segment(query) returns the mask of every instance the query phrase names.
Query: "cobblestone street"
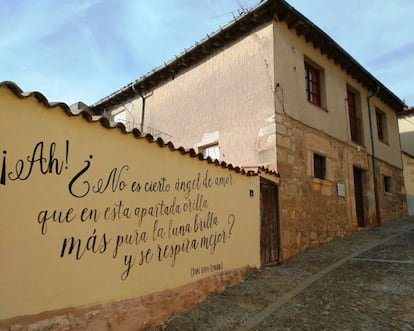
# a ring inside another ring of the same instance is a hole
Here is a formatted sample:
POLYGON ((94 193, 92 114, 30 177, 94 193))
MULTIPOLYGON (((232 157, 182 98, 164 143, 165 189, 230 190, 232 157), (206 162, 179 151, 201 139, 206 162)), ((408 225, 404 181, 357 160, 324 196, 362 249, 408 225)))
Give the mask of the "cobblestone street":
POLYGON ((325 244, 286 261, 279 266, 263 269, 259 273, 253 274, 240 284, 212 297, 207 301, 174 317, 163 325, 151 330, 389 330, 414 330, 414 216, 373 229, 364 229, 350 236, 325 244))

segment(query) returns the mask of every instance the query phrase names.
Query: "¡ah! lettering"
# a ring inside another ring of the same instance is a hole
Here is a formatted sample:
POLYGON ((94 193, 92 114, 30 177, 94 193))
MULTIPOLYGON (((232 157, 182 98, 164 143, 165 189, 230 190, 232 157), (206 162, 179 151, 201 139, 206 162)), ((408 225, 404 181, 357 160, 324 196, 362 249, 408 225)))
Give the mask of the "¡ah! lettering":
MULTIPOLYGON (((56 148, 57 144, 54 142, 49 143, 48 151, 46 151, 45 142, 41 141, 35 145, 31 154, 26 157, 26 159, 22 158, 17 160, 14 166, 14 170, 8 172, 7 178, 12 181, 20 180, 25 181, 37 170, 43 175, 52 174, 60 175, 63 172, 64 166, 66 170, 68 167, 69 145, 69 141, 66 141, 65 158, 64 160, 56 156, 56 148)), ((6 171, 7 157, 6 159, 7 152, 3 150, 2 180, 2 184, 5 185, 6 181, 5 175, 6 171)))

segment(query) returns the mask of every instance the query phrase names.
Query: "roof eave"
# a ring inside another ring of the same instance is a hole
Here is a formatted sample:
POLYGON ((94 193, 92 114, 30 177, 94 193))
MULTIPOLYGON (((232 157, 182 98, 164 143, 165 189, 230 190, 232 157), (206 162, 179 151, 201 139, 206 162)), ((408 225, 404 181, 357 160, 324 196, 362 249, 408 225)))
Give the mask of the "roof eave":
POLYGON ((144 93, 152 90, 167 81, 173 79, 179 74, 209 57, 215 52, 225 47, 230 43, 235 41, 250 33, 254 29, 263 24, 269 22, 273 19, 274 5, 274 1, 265 1, 236 18, 225 26, 220 28, 214 33, 205 37, 202 41, 198 42, 178 56, 175 57, 167 63, 165 63, 152 71, 89 107, 96 113, 101 113, 105 110, 117 105, 137 95, 136 89, 144 93))
POLYGON ((401 100, 361 65, 346 51, 328 35, 322 30, 285 1, 281 0, 285 6, 277 6, 275 15, 279 21, 285 22, 290 30, 294 30, 299 37, 303 37, 307 42, 312 44, 315 49, 319 49, 322 54, 324 54, 350 76, 358 82, 363 85, 371 92, 378 92, 377 97, 388 105, 397 112, 401 112, 406 107, 405 103, 401 100))
POLYGON ((91 106, 92 111, 98 114, 136 96, 137 89, 144 92, 152 90, 186 70, 202 61, 224 47, 246 35, 259 26, 274 19, 286 23, 289 29, 294 30, 299 37, 304 37, 306 41, 312 44, 314 48, 318 49, 349 75, 372 92, 378 91, 377 97, 398 113, 408 106, 363 67, 328 35, 284 0, 268 0, 262 2, 251 10, 243 14, 211 35, 207 35, 201 42, 186 50, 182 54, 119 90, 91 106))

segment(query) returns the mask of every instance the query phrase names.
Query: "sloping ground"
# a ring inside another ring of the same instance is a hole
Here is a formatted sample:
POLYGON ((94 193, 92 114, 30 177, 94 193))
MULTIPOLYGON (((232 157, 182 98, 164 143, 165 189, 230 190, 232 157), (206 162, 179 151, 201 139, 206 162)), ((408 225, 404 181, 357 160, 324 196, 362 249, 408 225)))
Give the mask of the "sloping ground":
POLYGON ((315 248, 289 260, 279 266, 263 269, 260 273, 254 274, 242 283, 214 296, 208 301, 173 318, 165 324, 151 330, 321 330, 340 330, 361 329, 368 330, 389 329, 414 330, 414 238, 414 217, 410 217, 381 227, 361 231, 350 236, 315 248))

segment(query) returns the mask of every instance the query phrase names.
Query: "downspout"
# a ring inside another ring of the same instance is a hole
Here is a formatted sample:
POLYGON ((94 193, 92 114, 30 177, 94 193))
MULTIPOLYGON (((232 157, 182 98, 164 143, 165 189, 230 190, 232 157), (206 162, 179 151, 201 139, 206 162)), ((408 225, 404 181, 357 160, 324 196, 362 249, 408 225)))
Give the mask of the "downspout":
POLYGON ((373 177, 374 191, 374 195, 376 215, 377 225, 381 225, 381 215, 379 201, 378 182, 376 164, 375 146, 374 141, 373 133, 372 116, 371 112, 370 99, 378 94, 380 90, 380 86, 378 84, 376 91, 370 95, 369 95, 367 99, 368 109, 369 120, 370 136, 371 141, 372 159, 373 177))
POLYGON ((132 85, 132 90, 142 98, 142 103, 141 116, 140 131, 142 135, 144 130, 145 110, 145 104, 146 98, 141 92, 138 88, 138 91, 135 87, 135 85, 132 85))

